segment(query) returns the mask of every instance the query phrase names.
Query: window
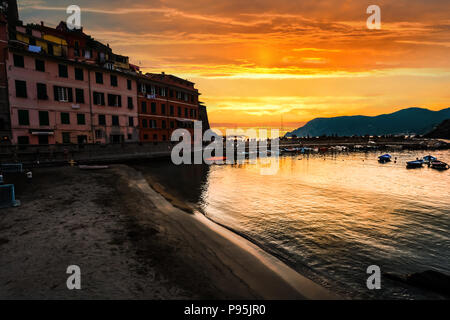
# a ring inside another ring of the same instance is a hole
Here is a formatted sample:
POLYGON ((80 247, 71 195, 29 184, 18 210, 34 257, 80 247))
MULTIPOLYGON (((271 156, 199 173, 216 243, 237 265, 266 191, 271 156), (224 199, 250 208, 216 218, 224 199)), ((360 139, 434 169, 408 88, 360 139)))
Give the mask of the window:
POLYGON ((28 145, 29 143, 29 137, 27 136, 18 136, 18 144, 21 145, 28 145))
POLYGON ((14 66, 17 67, 24 68, 24 58, 23 56, 14 54, 13 57, 14 62, 14 66))
POLYGON ((47 45, 48 49, 48 54, 50 55, 54 55, 53 45, 50 43, 47 45))
POLYGON ((39 120, 40 126, 49 126, 49 112, 45 111, 39 111, 39 120))
POLYGON ((132 97, 128 97, 128 109, 132 109, 134 108, 133 103, 133 99, 132 97))
POLYGON ((161 104, 161 114, 165 115, 166 113, 166 105, 165 104, 161 104))
POLYGON ((58 67, 59 77, 66 78, 68 78, 68 69, 67 65, 59 64, 58 67))
POLYGON ((174 93, 172 89, 170 89, 169 92, 169 97, 171 97, 171 99, 174 95, 174 93))
POLYGON ((147 105, 145 101, 142 101, 141 106, 141 113, 147 113, 147 105))
POLYGON ((70 114, 68 113, 61 112, 60 116, 61 118, 61 124, 70 124, 70 114))
POLYGON ((157 140, 157 134, 153 134, 153 140, 157 140))
POLYGON ((35 46, 36 46, 36 39, 34 38, 30 38, 29 40, 29 44, 35 46))
POLYGON ((177 99, 181 100, 182 98, 182 93, 178 91, 176 93, 177 99))
POLYGON ((182 116, 181 107, 179 107, 177 108, 178 114, 178 116, 181 117, 182 116))
POLYGON ((64 102, 73 102, 73 95, 72 88, 68 88, 64 87, 54 86, 54 99, 55 101, 64 102))
POLYGON ((70 132, 63 132, 62 135, 63 144, 70 144, 71 142, 70 132))
POLYGON ((105 105, 105 98, 104 93, 94 92, 93 93, 93 103, 96 105, 105 105))
POLYGON ((127 138, 128 140, 132 140, 132 134, 127 134, 127 138))
POLYGON ((150 124, 149 122, 150 126, 150 128, 157 128, 157 124, 156 120, 150 120, 150 124))
POLYGON ((85 103, 84 96, 84 90, 82 89, 77 88, 75 89, 76 99, 76 103, 80 103, 83 104, 85 103))
POLYGON ((98 125, 106 125, 106 116, 104 115, 98 115, 98 125))
POLYGON ((132 81, 129 79, 127 79, 127 88, 128 90, 132 90, 132 81))
POLYGON ((16 89, 16 97, 20 97, 25 98, 27 97, 27 93, 26 82, 21 80, 17 80, 15 81, 16 89))
POLYGON ((156 103, 152 102, 151 105, 151 113, 154 114, 156 113, 156 103))
POLYGON ((95 138, 98 139, 102 139, 103 137, 103 131, 101 130, 95 130, 95 138))
POLYGON ((110 78, 111 86, 116 87, 118 86, 118 80, 116 75, 110 75, 110 78))
POLYGON ((197 114, 195 108, 193 111, 193 117, 196 118, 197 118, 197 114))
POLYGON ((171 121, 170 124, 170 128, 173 129, 174 129, 175 125, 174 121, 171 121))
POLYGON ((47 90, 46 84, 41 83, 37 83, 37 98, 40 100, 46 100, 48 99, 47 90))
POLYGON ((129 127, 134 127, 134 118, 133 117, 129 117, 129 127))
POLYGON ((168 140, 166 139, 166 135, 163 135, 162 138, 163 142, 164 141, 168 140))
POLYGON ((49 143, 48 139, 48 135, 39 135, 38 137, 38 141, 39 145, 48 145, 49 143))
POLYGON ((120 95, 108 94, 108 106, 119 107, 121 107, 122 106, 121 101, 121 97, 120 95))
POLYGON ((161 88, 161 96, 165 97, 166 95, 166 88, 161 88))
POLYGON ((144 134, 144 140, 148 140, 148 134, 144 134))
POLYGON ((45 72, 45 61, 43 60, 36 59, 35 62, 35 70, 38 71, 45 72))
POLYGON ((187 119, 188 116, 188 109, 186 108, 183 110, 185 111, 184 114, 187 119))
POLYGON ((162 129, 166 129, 166 121, 164 120, 162 120, 162 129))
POLYGON ((172 105, 170 105, 170 115, 173 116, 174 114, 174 106, 172 105))
POLYGON ((78 144, 83 144, 87 142, 87 136, 85 135, 79 135, 78 134, 77 139, 78 144))
POLYGON ((86 121, 85 123, 85 114, 77 114, 77 124, 80 125, 85 125, 86 121))
POLYGON ((84 73, 82 68, 75 68, 75 79, 78 80, 83 81, 84 79, 84 73))
POLYGON ((19 125, 29 125, 29 111, 27 110, 18 110, 19 125))
POLYGON ((119 126, 119 118, 118 116, 114 116, 113 114, 112 119, 112 126, 119 126))
POLYGON ((103 84, 103 73, 97 72, 95 74, 96 79, 96 83, 101 84, 103 84))
POLYGON ((146 119, 143 119, 142 122, 142 126, 143 128, 147 128, 148 127, 148 123, 146 119))

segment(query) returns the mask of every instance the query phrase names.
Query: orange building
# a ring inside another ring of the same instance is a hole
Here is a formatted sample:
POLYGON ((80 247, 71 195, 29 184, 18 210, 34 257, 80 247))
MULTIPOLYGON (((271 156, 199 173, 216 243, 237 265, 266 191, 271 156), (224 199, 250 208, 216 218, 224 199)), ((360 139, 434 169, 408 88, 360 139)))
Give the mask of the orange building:
POLYGON ((180 128, 187 129, 193 136, 194 128, 194 121, 200 120, 199 113, 199 94, 198 90, 194 88, 194 83, 171 75, 162 74, 152 74, 148 73, 138 77, 138 109, 140 140, 142 142, 147 142, 170 141, 171 135, 173 131, 180 128))

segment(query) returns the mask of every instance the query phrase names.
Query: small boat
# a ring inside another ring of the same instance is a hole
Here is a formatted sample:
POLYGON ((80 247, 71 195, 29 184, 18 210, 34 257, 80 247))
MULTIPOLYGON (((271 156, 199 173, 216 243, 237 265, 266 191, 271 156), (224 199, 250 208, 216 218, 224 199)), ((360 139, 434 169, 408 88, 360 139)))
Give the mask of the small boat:
POLYGON ((379 162, 382 163, 390 162, 392 157, 390 156, 392 155, 386 154, 379 156, 378 159, 379 162))
POLYGON ((445 170, 449 169, 449 165, 447 163, 440 161, 436 160, 431 162, 431 168, 438 170, 445 170))
POLYGON ((434 161, 437 161, 437 158, 433 156, 429 155, 428 155, 424 157, 423 158, 424 162, 430 163, 434 161))
POLYGON ((407 162, 407 163, 406 167, 409 168, 421 168, 423 165, 424 161, 422 160, 414 160, 416 161, 411 161, 407 162))
POLYGON ((289 148, 285 148, 281 150, 285 153, 296 153, 301 152, 301 148, 293 147, 289 148))

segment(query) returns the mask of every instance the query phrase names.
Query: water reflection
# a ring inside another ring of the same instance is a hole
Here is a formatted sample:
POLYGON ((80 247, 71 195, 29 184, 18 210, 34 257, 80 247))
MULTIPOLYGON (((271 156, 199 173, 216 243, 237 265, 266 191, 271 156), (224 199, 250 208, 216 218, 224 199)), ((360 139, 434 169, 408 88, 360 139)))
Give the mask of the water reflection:
MULTIPOLYGON (((405 170, 406 161, 424 156, 419 152, 402 152, 393 154, 398 161, 379 165, 375 153, 353 153, 280 157, 280 169, 276 175, 264 176, 260 174, 261 163, 218 166, 185 166, 177 167, 165 164, 151 169, 165 184, 174 189, 190 201, 199 205, 208 217, 249 237, 265 249, 281 258, 299 271, 341 293, 352 297, 415 298, 430 297, 431 294, 384 280, 382 290, 369 292, 366 287, 366 268, 372 264, 380 265, 382 271, 404 274, 432 269, 450 274, 450 204, 449 193, 450 187, 449 172, 440 172, 428 168, 405 170)), ((447 163, 450 159, 450 152, 445 151, 434 154, 447 163)))

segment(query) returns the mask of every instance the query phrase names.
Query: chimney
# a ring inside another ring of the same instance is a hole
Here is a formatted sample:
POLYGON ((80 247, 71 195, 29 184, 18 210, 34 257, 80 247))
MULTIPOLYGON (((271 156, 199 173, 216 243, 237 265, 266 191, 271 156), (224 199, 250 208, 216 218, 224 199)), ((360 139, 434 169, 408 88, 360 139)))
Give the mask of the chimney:
POLYGON ((18 11, 17 0, 7 0, 8 4, 8 23, 14 25, 16 25, 19 19, 18 11))

